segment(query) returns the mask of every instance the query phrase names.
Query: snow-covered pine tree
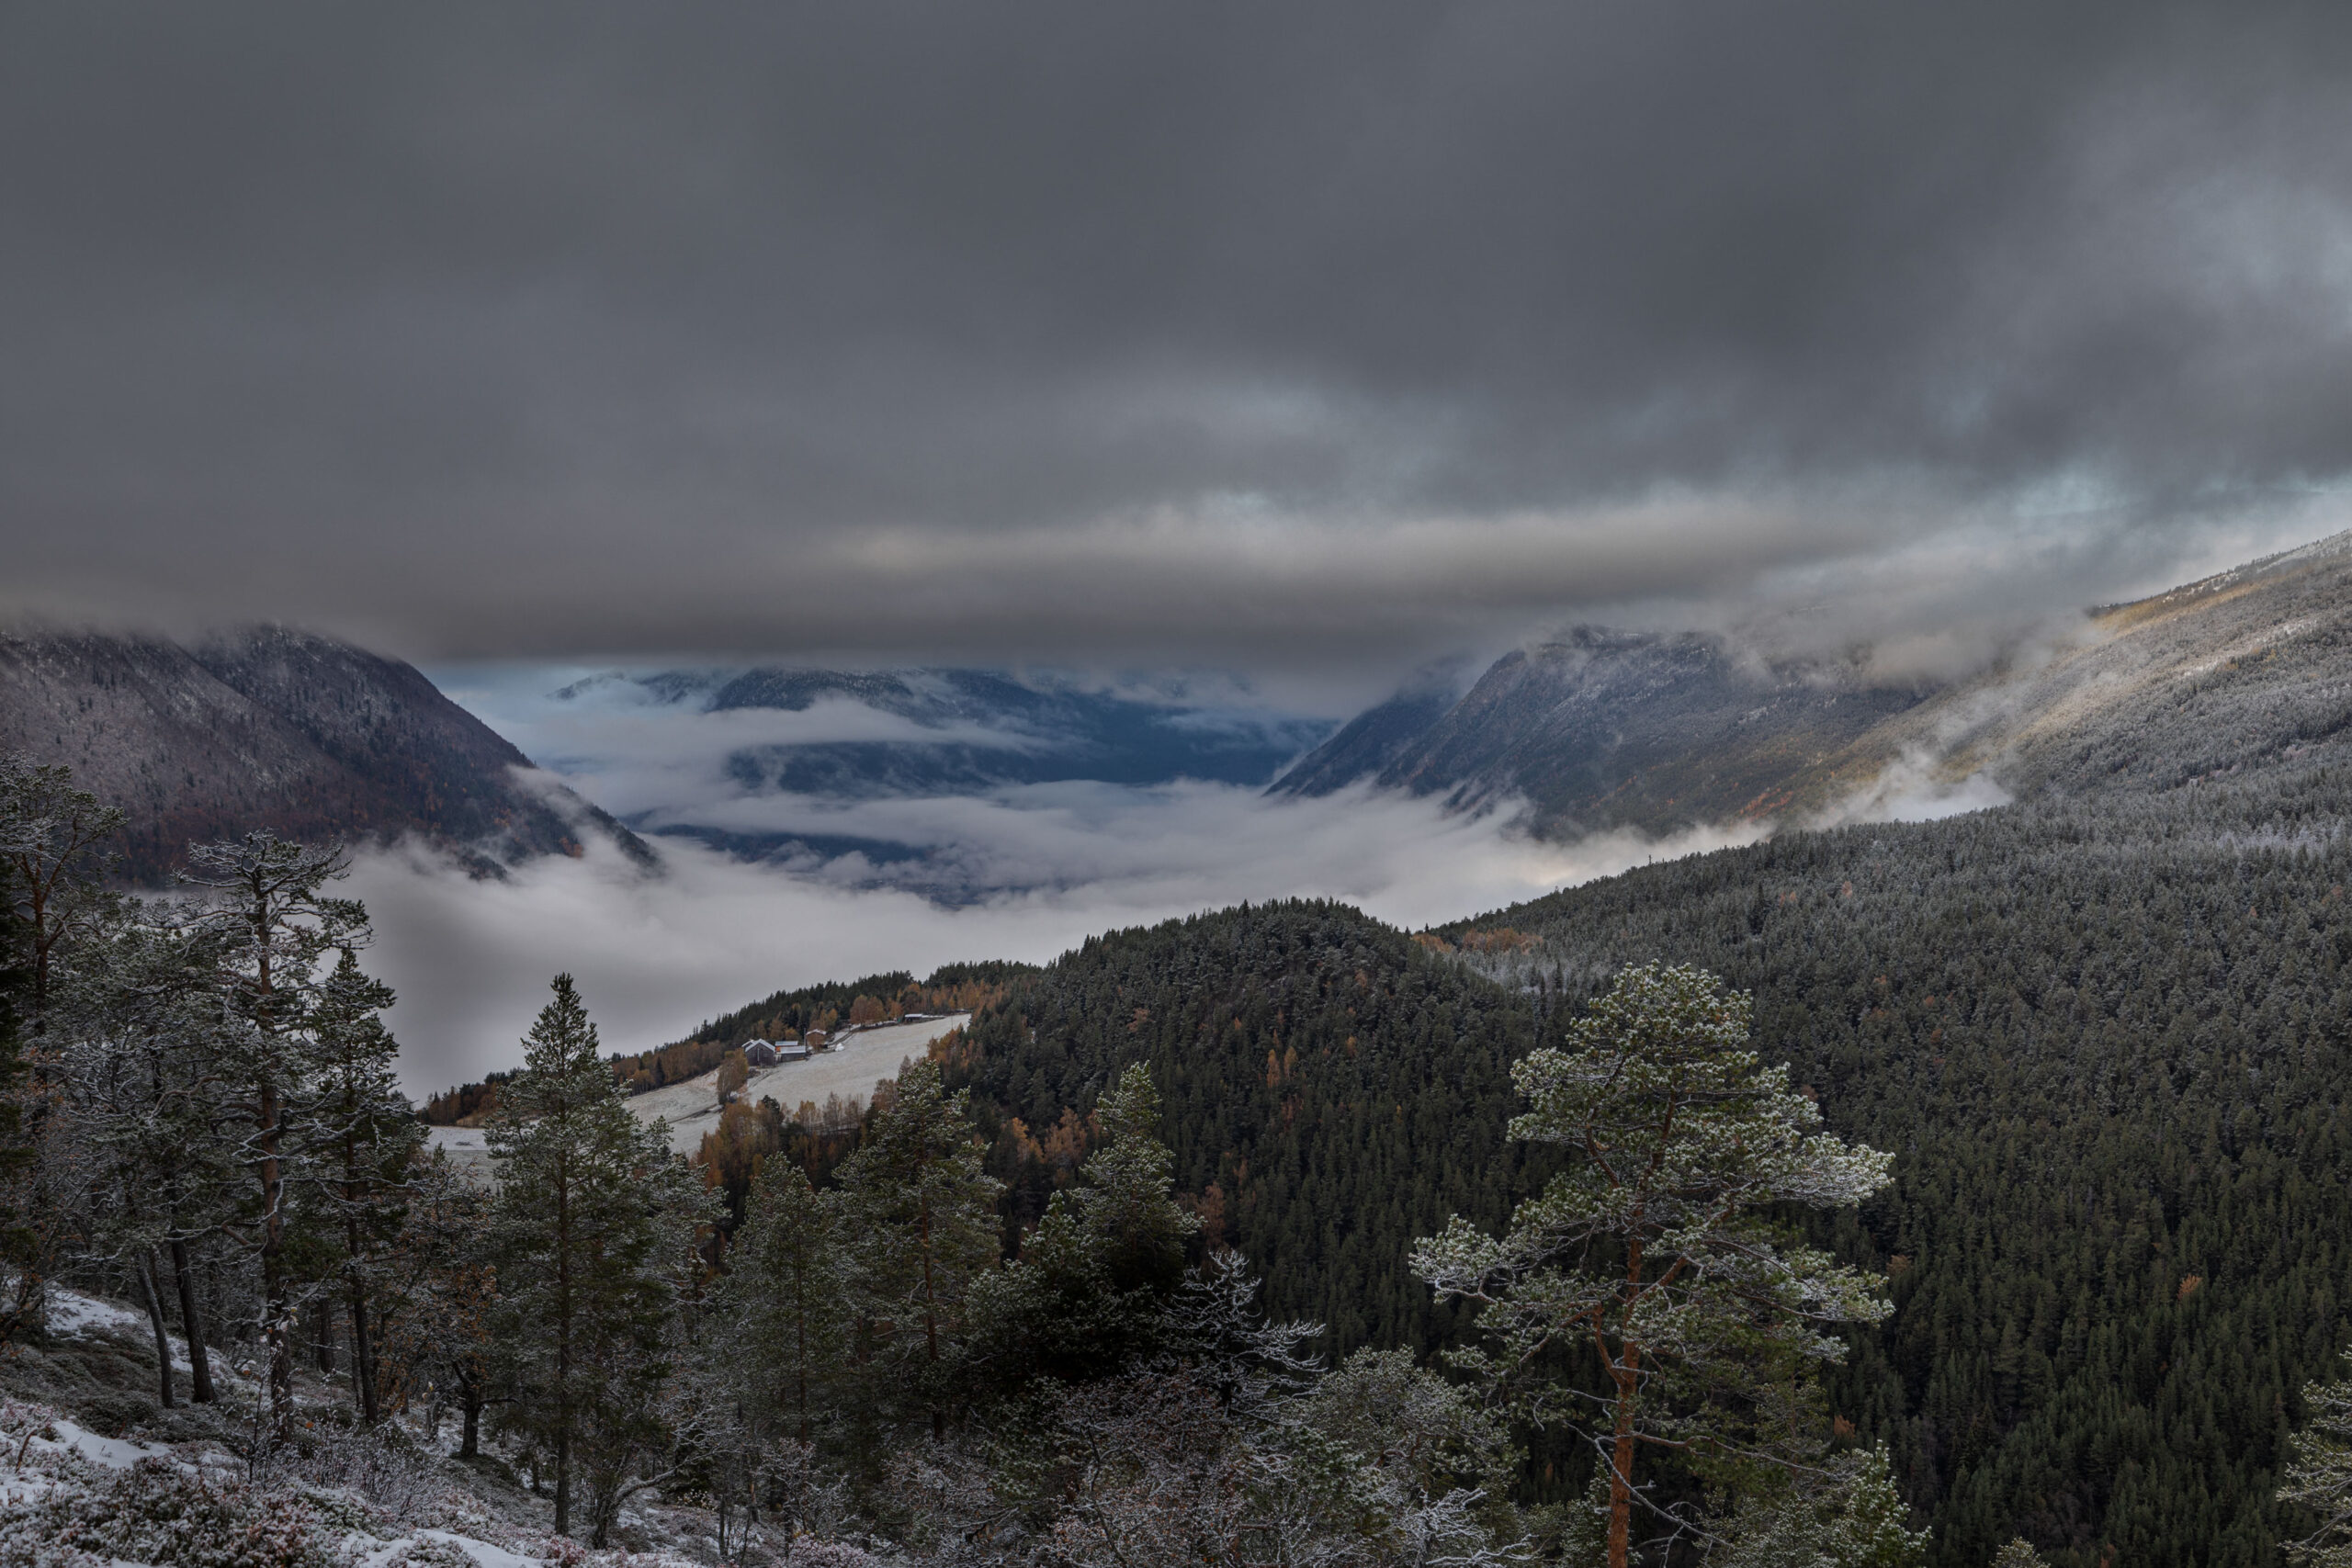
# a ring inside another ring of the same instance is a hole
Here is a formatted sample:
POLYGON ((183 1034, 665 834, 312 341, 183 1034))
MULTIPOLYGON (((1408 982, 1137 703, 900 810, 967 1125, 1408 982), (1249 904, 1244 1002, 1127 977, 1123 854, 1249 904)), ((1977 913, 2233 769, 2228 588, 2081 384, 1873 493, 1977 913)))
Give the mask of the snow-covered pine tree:
POLYGON ((1833 1208, 1856 1204, 1888 1183, 1891 1156, 1824 1133, 1819 1110, 1749 1047, 1751 1001, 1695 967, 1631 966, 1569 1031, 1566 1048, 1538 1048, 1514 1065, 1513 1078, 1532 1107, 1510 1123, 1512 1136, 1562 1146, 1570 1163, 1535 1197, 1520 1205, 1499 1241, 1459 1218, 1415 1249, 1412 1267, 1445 1298, 1476 1303, 1487 1347, 1459 1359, 1510 1396, 1530 1421, 1579 1433, 1600 1451, 1610 1491, 1606 1558, 1611 1568, 1626 1568, 1643 1446, 1703 1455, 1724 1434, 1708 1421, 1690 1425, 1692 1405, 1722 1398, 1711 1418, 1748 1399, 1758 1368, 1841 1359, 1846 1345, 1831 1329, 1883 1318, 1883 1281, 1801 1242, 1777 1216, 1788 1207, 1833 1208), (1603 1385, 1598 1396, 1558 1379, 1564 1354, 1597 1357, 1603 1385))
POLYGON ((228 1217, 243 1176, 232 1144, 216 1134, 211 1049, 219 1016, 204 941, 170 919, 130 905, 74 948, 51 995, 52 1118, 60 1118, 80 1157, 51 1162, 51 1199, 63 1201, 69 1175, 87 1213, 81 1223, 85 1237, 140 1274, 162 1344, 160 1253, 173 1258, 179 1308, 189 1348, 192 1398, 209 1404, 214 1396, 203 1329, 189 1273, 189 1246, 216 1233, 228 1217))
POLYGON ((215 1106, 249 1176, 250 1204, 229 1230, 254 1258, 259 1277, 260 1328, 267 1356, 270 1429, 277 1439, 288 1436, 293 1416, 292 1359, 301 1294, 287 1252, 291 1198, 307 1174, 300 1127, 318 1084, 313 1015, 324 977, 318 972, 326 953, 363 946, 370 934, 361 904, 328 896, 326 886, 348 874, 340 848, 288 842, 264 829, 232 841, 193 847, 183 880, 205 895, 188 923, 210 961, 218 1015, 211 1043, 215 1106))
POLYGON ((2303 1537, 2283 1543, 2290 1561, 2317 1568, 2345 1568, 2352 1563, 2352 1380, 2308 1382, 2301 1393, 2309 1416, 2290 1440, 2290 1461, 2277 1494, 2278 1500, 2302 1508, 2318 1527, 2303 1537))
POLYGON ((51 1188, 52 1172, 34 1156, 44 1140, 63 1147, 57 1129, 48 1128, 48 1017, 58 971, 78 942, 97 932, 120 900, 103 886, 107 849, 124 823, 123 813, 73 785, 71 770, 19 754, 0 759, 0 1268, 9 1282, 5 1305, 0 1305, 0 1345, 40 1321, 45 1303, 44 1280, 62 1232, 57 1221, 73 1207, 74 1193, 51 1188), (39 1080, 27 1083, 28 1052, 42 1067, 39 1080))
POLYGON ((526 1064, 506 1084, 486 1129, 498 1184, 491 1218, 498 1281, 494 1356, 513 1400, 505 1419, 553 1456, 556 1531, 573 1533, 576 1480, 587 1483, 592 1541, 602 1548, 629 1469, 661 1439, 660 1404, 669 1374, 681 1271, 691 1266, 695 1225, 712 1217, 713 1202, 669 1146, 663 1123, 641 1124, 628 1110, 571 976, 561 974, 525 1042, 526 1064))
POLYGON ((397 1286, 379 1298, 376 1325, 379 1403, 386 1412, 398 1413, 421 1399, 427 1404, 430 1427, 436 1436, 443 1407, 455 1404, 461 1416, 459 1457, 470 1459, 479 1453, 480 1422, 491 1393, 492 1346, 491 1334, 496 1305, 495 1247, 488 1224, 492 1198, 482 1184, 438 1150, 413 1168, 405 1191, 397 1246, 397 1286))
POLYGON ((93 930, 116 899, 103 886, 107 847, 124 827, 126 814, 72 784, 72 770, 62 765, 42 765, 25 754, 0 758, 0 890, 5 890, 7 910, 17 929, 29 987, 29 1010, 34 1032, 40 1032, 54 964, 64 947, 93 930))

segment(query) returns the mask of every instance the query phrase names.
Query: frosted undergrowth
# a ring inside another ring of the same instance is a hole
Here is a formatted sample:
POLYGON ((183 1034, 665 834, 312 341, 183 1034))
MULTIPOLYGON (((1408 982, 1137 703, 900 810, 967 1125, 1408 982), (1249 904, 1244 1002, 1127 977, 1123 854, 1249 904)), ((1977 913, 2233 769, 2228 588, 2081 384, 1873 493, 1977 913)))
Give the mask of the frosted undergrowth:
POLYGON ((246 1464, 213 1444, 174 1444, 92 1433, 51 1406, 28 1401, 0 1401, 0 1568, 107 1568, 110 1563, 155 1568, 686 1568, 688 1560, 670 1552, 592 1552, 502 1520, 479 1497, 444 1479, 434 1461, 378 1439, 356 1438, 321 1443, 309 1453, 266 1467, 260 1479, 249 1479, 246 1464))

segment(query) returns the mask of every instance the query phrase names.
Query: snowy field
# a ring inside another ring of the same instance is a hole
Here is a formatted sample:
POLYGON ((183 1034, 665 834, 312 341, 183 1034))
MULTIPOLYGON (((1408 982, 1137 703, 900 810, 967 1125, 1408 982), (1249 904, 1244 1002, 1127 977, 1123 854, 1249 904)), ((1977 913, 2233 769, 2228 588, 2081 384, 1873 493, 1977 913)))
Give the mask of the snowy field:
MULTIPOLYGON (((838 1034, 839 1048, 812 1058, 752 1071, 746 1099, 754 1105, 763 1097, 774 1097, 789 1116, 806 1100, 822 1106, 832 1094, 863 1101, 870 1098, 876 1080, 894 1078, 904 1059, 922 1054, 930 1043, 967 1021, 970 1015, 961 1013, 935 1019, 887 1025, 838 1034)), ((627 1099, 626 1104, 641 1121, 667 1118, 672 1148, 692 1155, 719 1121, 715 1068, 700 1077, 627 1099)), ((490 1163, 485 1134, 479 1128, 440 1127, 428 1128, 429 1147, 446 1150, 454 1164, 487 1172, 490 1163)))
POLYGON ((444 1126, 428 1127, 428 1147, 447 1151, 452 1163, 463 1168, 487 1170, 490 1164, 485 1133, 481 1129, 444 1126))
MULTIPOLYGON (((805 1100, 821 1106, 831 1095, 868 1100, 877 1080, 894 1078, 904 1059, 922 1055, 930 1043, 967 1021, 969 1014, 956 1014, 937 1019, 882 1026, 837 1035, 838 1048, 811 1058, 752 1071, 744 1097, 753 1105, 763 1097, 774 1098, 789 1115, 805 1100)), ((699 1077, 630 1098, 626 1103, 642 1119, 667 1118, 673 1149, 691 1154, 698 1148, 704 1135, 718 1127, 717 1068, 699 1077)))

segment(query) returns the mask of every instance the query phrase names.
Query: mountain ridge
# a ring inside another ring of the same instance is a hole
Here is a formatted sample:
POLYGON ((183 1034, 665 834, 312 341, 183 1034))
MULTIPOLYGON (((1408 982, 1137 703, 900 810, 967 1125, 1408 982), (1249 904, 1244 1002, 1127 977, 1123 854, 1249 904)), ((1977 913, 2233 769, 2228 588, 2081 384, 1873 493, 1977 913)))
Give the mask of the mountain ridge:
POLYGON ((1661 834, 1711 822, 1779 816, 1810 802, 1803 781, 1883 721, 1922 701, 1929 694, 1916 684, 1873 682, 1859 664, 1821 661, 1770 662, 1745 655, 1725 638, 1699 632, 1662 633, 1582 626, 1502 656, 1462 695, 1439 713, 1426 697, 1380 705, 1285 774, 1273 788, 1288 795, 1321 795, 1358 782, 1442 799, 1453 810, 1481 810, 1519 799, 1538 836, 1561 839, 1625 826, 1661 834), (1367 764, 1375 748, 1383 756, 1376 770, 1367 764))
POLYGON ((650 866, 651 852, 608 815, 537 773, 526 756, 447 697, 412 665, 325 637, 284 627, 254 627, 183 644, 158 637, 0 628, 0 750, 72 767, 77 784, 128 811, 119 873, 132 883, 165 881, 188 844, 265 828, 288 838, 385 840, 414 831, 456 852, 480 875, 547 853, 582 854, 586 834, 600 834, 650 866))
POLYGON ((1536 836, 1555 839, 1626 827, 1659 835, 1701 825, 1764 821, 1800 827, 1883 808, 1898 784, 1950 793, 1980 776, 2007 794, 2166 787, 2275 749, 2352 746, 2352 534, 2346 532, 2122 604, 2095 606, 2052 637, 2023 646, 1974 676, 1932 685, 1876 680, 1864 659, 1774 662, 1718 634, 1634 632, 1587 626, 1504 655, 1442 711, 1423 694, 1403 693, 1360 716, 1274 783, 1276 793, 1317 796, 1355 783, 1440 798, 1453 810, 1486 810, 1516 799, 1536 836))

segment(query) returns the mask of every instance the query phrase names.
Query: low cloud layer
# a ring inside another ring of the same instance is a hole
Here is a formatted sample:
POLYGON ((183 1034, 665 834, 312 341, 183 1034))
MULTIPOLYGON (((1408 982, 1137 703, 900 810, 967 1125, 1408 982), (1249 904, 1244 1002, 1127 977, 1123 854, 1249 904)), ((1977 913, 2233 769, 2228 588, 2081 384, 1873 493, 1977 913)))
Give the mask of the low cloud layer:
POLYGON ((12 14, 0 36, 0 536, 11 562, 0 611, 174 623, 254 616, 312 624, 414 657, 705 650, 1279 664, 1419 659, 1554 617, 1769 596, 1850 637, 1887 621, 1948 662, 1988 608, 2012 620, 2175 574, 2221 539, 2269 544, 2340 526, 2352 429, 2352 15, 2327 7, 1722 6, 62 6, 12 14))
POLYGON ((910 892, 863 885, 849 863, 808 870, 739 863, 684 841, 661 840, 664 874, 652 877, 601 845, 581 860, 542 859, 503 884, 472 881, 445 858, 412 847, 364 855, 347 888, 368 904, 379 937, 369 965, 401 993, 390 1021, 402 1042, 402 1082, 413 1095, 519 1062, 519 1041, 559 969, 577 976, 610 1049, 635 1049, 684 1037, 701 1021, 786 987, 979 957, 1046 961, 1094 932, 1250 900, 1328 895, 1408 927, 1459 918, 1645 861, 1754 839, 1757 829, 1701 830, 1660 843, 1622 833, 1564 846, 1534 843, 1509 830, 1504 818, 1445 818, 1433 803, 1349 794, 1317 801, 1277 801, 1230 786, 1203 785, 1063 807, 972 803, 958 852, 977 872, 1056 873, 1057 885, 950 908, 910 892))

